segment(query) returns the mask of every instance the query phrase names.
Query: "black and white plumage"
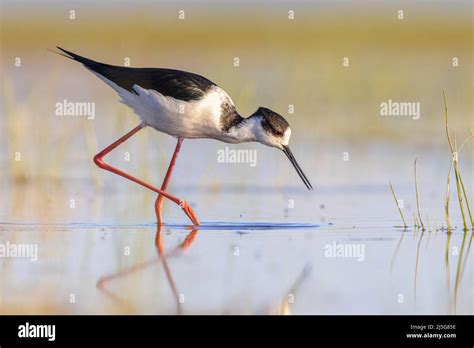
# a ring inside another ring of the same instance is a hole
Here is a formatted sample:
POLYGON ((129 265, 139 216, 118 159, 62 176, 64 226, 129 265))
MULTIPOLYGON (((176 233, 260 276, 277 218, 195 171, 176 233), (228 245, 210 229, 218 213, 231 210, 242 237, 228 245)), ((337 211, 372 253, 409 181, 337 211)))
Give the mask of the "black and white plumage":
POLYGON ((134 68, 109 65, 92 60, 58 47, 65 56, 81 63, 88 69, 116 91, 121 98, 121 102, 132 108, 139 117, 144 125, 178 138, 210 138, 229 143, 256 142, 283 150, 292 163, 308 189, 313 188, 294 158, 288 146, 291 135, 291 130, 287 121, 280 115, 267 108, 261 107, 248 117, 244 118, 239 115, 231 98, 224 90, 208 79, 200 75, 179 70, 162 68, 134 68))

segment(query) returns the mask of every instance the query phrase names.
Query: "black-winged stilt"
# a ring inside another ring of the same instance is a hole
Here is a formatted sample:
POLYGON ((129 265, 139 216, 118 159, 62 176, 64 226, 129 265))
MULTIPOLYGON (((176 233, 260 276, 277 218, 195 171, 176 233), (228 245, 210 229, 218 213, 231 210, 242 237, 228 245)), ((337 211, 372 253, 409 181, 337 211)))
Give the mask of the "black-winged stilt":
POLYGON ((61 48, 56 47, 66 54, 58 53, 68 58, 78 61, 117 92, 122 102, 134 110, 141 120, 140 124, 116 141, 94 156, 94 161, 98 166, 135 182, 159 194, 155 204, 159 224, 161 224, 161 211, 163 196, 179 205, 194 224, 199 225, 197 217, 187 202, 170 194, 166 191, 183 139, 208 138, 230 143, 257 142, 282 150, 291 162, 308 189, 313 188, 289 148, 291 130, 287 121, 280 115, 267 108, 259 107, 253 114, 246 118, 240 116, 228 94, 214 83, 202 76, 192 73, 178 70, 161 68, 133 68, 109 65, 91 60, 61 48), (177 144, 168 169, 160 189, 153 186, 105 162, 103 158, 117 147, 146 126, 177 138, 177 144))

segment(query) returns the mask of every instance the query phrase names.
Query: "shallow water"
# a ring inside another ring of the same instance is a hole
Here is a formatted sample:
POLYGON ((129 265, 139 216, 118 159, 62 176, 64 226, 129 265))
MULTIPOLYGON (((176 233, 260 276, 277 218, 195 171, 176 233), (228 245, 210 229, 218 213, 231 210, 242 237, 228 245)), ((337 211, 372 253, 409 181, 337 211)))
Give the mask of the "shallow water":
POLYGON ((472 262, 468 259, 473 234, 455 232, 450 236, 443 232, 426 232, 366 226, 362 229, 325 225, 318 227, 270 226, 271 230, 236 224, 226 230, 204 227, 201 231, 189 228, 165 226, 162 232, 163 253, 160 258, 156 248, 157 231, 154 225, 120 226, 76 224, 64 225, 2 224, 0 228, 1 240, 20 244, 39 243, 38 261, 2 259, 2 313, 9 313, 195 313, 244 313, 349 314, 454 313, 457 295, 456 313, 472 313, 472 262), (363 253, 341 258, 327 256, 326 247, 335 243, 363 246, 363 253), (75 295, 75 303, 69 303, 71 294, 75 295))
MULTIPOLYGON (((92 178, 42 179, 17 182, 2 180, 9 204, 1 207, 0 243, 38 244, 38 261, 1 257, 0 309, 2 313, 106 313, 187 314, 210 313, 375 314, 473 314, 473 297, 472 232, 461 232, 453 191, 452 219, 457 228, 449 235, 442 228, 445 173, 437 167, 437 150, 421 152, 419 163, 421 202, 426 231, 400 228, 401 223, 387 184, 391 178, 399 197, 405 200, 404 214, 411 226, 414 209, 414 190, 410 173, 413 148, 405 154, 399 147, 391 153, 388 144, 350 148, 360 158, 345 164, 337 155, 311 177, 316 190, 308 193, 279 153, 268 153, 290 184, 280 186, 256 173, 249 177, 242 174, 252 169, 247 167, 217 166, 212 174, 215 185, 197 185, 186 173, 194 167, 184 154, 170 188, 176 195, 188 198, 203 224, 197 231, 192 229, 179 209, 165 202, 164 217, 166 224, 158 234, 153 211, 154 195, 109 173, 98 170, 98 187, 92 178), (370 161, 382 151, 394 162, 370 161), (220 184, 224 182, 242 180, 240 184, 220 184), (70 205, 70 198, 76 199, 74 209, 70 205), (336 254, 340 248, 346 248, 342 254, 336 254)), ((316 164, 303 154, 300 160, 304 169, 316 164)), ((80 165, 88 170, 92 162, 84 160, 80 165)), ((202 173, 200 179, 206 182, 212 178, 202 173)))

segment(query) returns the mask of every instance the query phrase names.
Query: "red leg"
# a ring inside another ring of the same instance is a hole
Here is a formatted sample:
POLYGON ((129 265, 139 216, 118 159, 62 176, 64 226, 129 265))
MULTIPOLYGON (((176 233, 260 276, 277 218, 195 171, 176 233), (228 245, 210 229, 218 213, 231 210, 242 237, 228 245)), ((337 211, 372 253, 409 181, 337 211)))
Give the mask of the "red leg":
POLYGON ((101 168, 112 172, 126 178, 139 184, 169 199, 174 202, 180 206, 195 225, 199 225, 199 222, 192 209, 185 201, 178 198, 141 180, 130 175, 104 162, 103 157, 109 153, 127 140, 143 128, 145 126, 141 124, 136 127, 119 139, 94 156, 94 162, 101 168))
MULTIPOLYGON (((168 185, 177 159, 178 155, 180 151, 183 140, 183 138, 178 138, 178 140, 171 160, 168 169, 161 187, 161 190, 166 191, 168 185)), ((162 213, 163 195, 160 194, 157 198, 155 202, 155 209, 157 217, 157 222, 160 226, 162 223, 162 213)))

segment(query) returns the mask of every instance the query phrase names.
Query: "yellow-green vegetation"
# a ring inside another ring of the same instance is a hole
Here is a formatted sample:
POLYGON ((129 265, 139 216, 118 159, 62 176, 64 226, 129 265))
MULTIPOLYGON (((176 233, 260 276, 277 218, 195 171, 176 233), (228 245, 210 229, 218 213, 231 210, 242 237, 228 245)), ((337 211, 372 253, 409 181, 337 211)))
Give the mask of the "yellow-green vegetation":
MULTIPOLYGON (((464 185, 459 167, 459 154, 462 147, 473 137, 472 130, 469 135, 458 150, 455 133, 454 134, 454 144, 451 139, 449 130, 448 119, 448 111, 445 92, 443 90, 443 97, 445 112, 445 124, 446 134, 451 153, 450 169, 448 175, 448 187, 449 185, 449 177, 452 169, 454 166, 454 170, 456 182, 457 195, 461 214, 463 222, 463 228, 466 232, 468 229, 468 224, 466 220, 465 207, 466 206, 469 215, 471 227, 474 230, 474 222, 471 211, 469 201, 464 185)), ((448 188, 445 202, 446 206, 446 217, 448 226, 450 226, 449 211, 449 188, 448 188)))
POLYGON ((402 219, 403 223, 403 227, 406 228, 407 228, 406 220, 405 219, 397 198, 395 193, 391 181, 390 184, 390 188, 394 199, 400 215, 402 219))
POLYGON ((414 172, 415 184, 416 200, 417 210, 419 221, 420 222, 422 231, 426 230, 425 229, 423 221, 422 221, 420 209, 419 198, 418 186, 417 179, 417 168, 416 166, 417 162, 417 158, 415 158, 414 163, 414 172))
POLYGON ((451 230, 451 222, 449 213, 450 193, 450 179, 453 163, 452 161, 451 161, 447 177, 447 183, 445 199, 445 211, 446 227, 448 232, 452 231, 451 230))
MULTIPOLYGON (((447 183, 445 199, 444 203, 445 211, 446 226, 448 233, 451 232, 450 206, 450 183, 451 171, 454 168, 458 201, 463 223, 463 230, 466 231, 470 228, 466 216, 466 210, 469 217, 469 222, 473 231, 474 229, 474 222, 468 196, 465 188, 460 169, 459 162, 459 155, 464 146, 474 137, 472 130, 469 130, 470 133, 463 142, 459 148, 457 146, 456 134, 454 131, 454 138, 452 141, 450 134, 448 120, 448 112, 446 98, 444 91, 443 90, 443 95, 445 114, 445 129, 451 155, 450 165, 447 177, 447 183)), ((425 227, 422 219, 419 200, 420 200, 418 188, 417 173, 417 158, 414 159, 414 168, 415 190, 416 197, 417 215, 414 214, 414 227, 416 228, 420 227, 423 232, 425 227)), ((405 226, 405 229, 407 227, 401 210, 398 205, 398 201, 394 192, 391 182, 390 183, 390 188, 405 226)))

